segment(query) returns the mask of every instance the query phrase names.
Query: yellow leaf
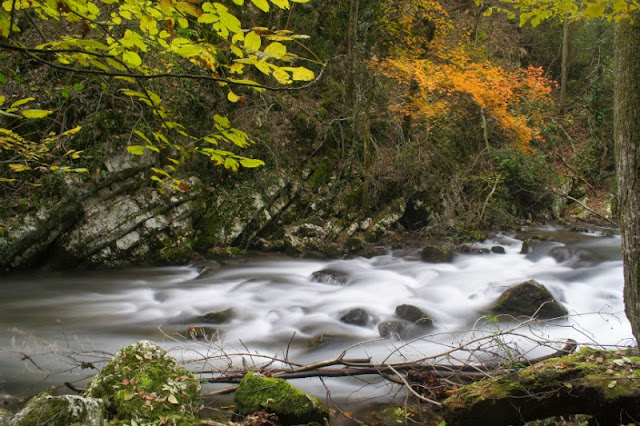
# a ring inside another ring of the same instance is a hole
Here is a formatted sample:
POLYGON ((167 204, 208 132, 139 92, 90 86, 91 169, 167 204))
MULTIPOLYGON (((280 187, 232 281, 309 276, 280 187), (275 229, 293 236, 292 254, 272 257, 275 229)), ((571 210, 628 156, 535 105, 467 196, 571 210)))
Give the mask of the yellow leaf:
POLYGON ((35 98, 31 97, 29 98, 27 98, 19 100, 13 103, 10 107, 11 108, 16 108, 29 102, 35 100, 35 98))
POLYGON ((314 72, 304 67, 294 67, 285 69, 292 71, 292 79, 298 81, 309 81, 314 80, 315 76, 314 72))
POLYGON ((0 106, 4 103, 6 99, 5 96, 0 96, 0 106))
POLYGON ((259 50, 261 46, 261 39, 259 35, 254 31, 250 31, 245 37, 244 44, 245 48, 255 50, 259 50))
POLYGON ((143 155, 144 153, 145 147, 138 145, 127 146, 127 150, 130 154, 137 155, 143 155))
POLYGON ((237 172, 239 166, 238 162, 235 159, 228 157, 225 159, 224 166, 225 168, 230 169, 234 172, 237 172))
POLYGON ((273 72, 273 76, 277 79, 279 83, 283 84, 287 84, 291 83, 291 79, 288 73, 282 69, 280 68, 275 68, 273 72))
POLYGON ((290 7, 289 1, 287 0, 271 0, 271 2, 279 7, 279 8, 284 9, 289 9, 290 7))
POLYGON ((175 396, 176 395, 171 394, 167 399, 168 402, 172 404, 177 404, 179 403, 175 396))
POLYGON ((287 49, 286 51, 286 46, 281 43, 277 42, 274 42, 270 44, 264 49, 264 53, 267 53, 271 56, 277 58, 275 59, 280 59, 284 57, 286 55, 287 49))
POLYGON ((126 63, 134 66, 137 67, 141 65, 142 61, 140 57, 136 52, 130 51, 126 51, 124 52, 123 53, 123 61, 126 63))
POLYGON ((602 4, 593 4, 586 8, 584 12, 584 16, 588 18, 594 18, 603 17, 605 13, 606 7, 602 4))
POLYGON ((218 16, 214 14, 210 13, 204 13, 198 18, 198 22, 201 23, 205 24, 217 22, 220 20, 218 16))
POLYGON ((53 111, 47 110, 23 110, 25 111, 21 111, 21 112, 25 118, 32 119, 42 118, 47 116, 53 113, 53 111))
POLYGON ((260 9, 265 12, 268 12, 269 10, 269 5, 267 2, 267 0, 251 0, 254 4, 254 5, 260 9))
POLYGON ((230 102, 235 103, 241 98, 232 91, 229 91, 227 97, 227 98, 230 102))
POLYGON ((29 170, 31 170, 31 167, 28 166, 23 164, 9 164, 10 169, 14 172, 21 172, 29 170))
POLYGON ((265 165, 265 163, 261 160, 256 159, 252 159, 246 158, 248 159, 242 159, 240 162, 241 165, 246 168, 252 168, 259 167, 265 165))
POLYGON ((159 30, 157 28, 157 22, 153 17, 149 16, 142 16, 140 19, 140 26, 141 30, 147 32, 152 36, 158 34, 159 30))

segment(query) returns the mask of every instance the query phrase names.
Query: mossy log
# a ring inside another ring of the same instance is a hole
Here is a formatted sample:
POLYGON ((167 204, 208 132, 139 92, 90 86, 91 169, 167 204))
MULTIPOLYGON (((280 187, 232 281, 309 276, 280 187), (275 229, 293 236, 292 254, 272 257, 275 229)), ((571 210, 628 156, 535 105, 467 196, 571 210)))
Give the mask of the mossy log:
POLYGON ((591 414, 598 425, 618 425, 640 419, 640 357, 629 351, 602 351, 585 348, 576 354, 550 359, 515 372, 480 381, 461 388, 443 403, 443 411, 447 426, 466 425, 519 425, 532 420, 571 414, 591 414))

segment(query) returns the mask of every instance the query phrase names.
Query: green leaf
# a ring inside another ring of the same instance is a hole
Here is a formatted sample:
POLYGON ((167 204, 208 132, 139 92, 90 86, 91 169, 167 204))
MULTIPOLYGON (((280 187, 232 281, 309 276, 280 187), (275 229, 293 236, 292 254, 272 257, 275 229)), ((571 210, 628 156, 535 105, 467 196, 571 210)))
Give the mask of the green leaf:
POLYGON ((5 103, 6 98, 5 96, 1 96, 0 94, 0 106, 5 103))
POLYGON ((36 119, 45 117, 53 113, 53 111, 49 110, 25 110, 20 112, 22 113, 22 114, 25 118, 30 119, 36 119))
POLYGON ((144 146, 136 145, 132 145, 127 147, 127 151, 131 154, 136 155, 143 155, 145 150, 145 148, 144 146))
POLYGON ((133 391, 129 390, 125 390, 122 396, 125 401, 129 401, 135 397, 135 393, 133 391))

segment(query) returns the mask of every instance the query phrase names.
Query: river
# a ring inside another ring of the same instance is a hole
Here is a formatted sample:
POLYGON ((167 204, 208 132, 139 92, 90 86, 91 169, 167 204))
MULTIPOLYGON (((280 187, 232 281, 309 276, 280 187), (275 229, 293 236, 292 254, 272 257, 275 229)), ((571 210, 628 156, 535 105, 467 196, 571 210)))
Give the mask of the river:
MULTIPOLYGON (((545 285, 570 312, 570 318, 522 331, 538 338, 561 341, 570 337, 583 344, 632 345, 630 326, 623 313, 621 239, 615 230, 594 228, 576 232, 558 227, 543 227, 529 231, 545 238, 535 240, 529 253, 521 254, 522 241, 511 234, 498 235, 476 246, 489 248, 498 244, 505 248, 506 254, 457 255, 453 262, 432 264, 421 261, 418 248, 395 249, 381 256, 343 260, 313 260, 260 255, 220 262, 204 261, 188 266, 131 268, 99 271, 27 272, 1 276, 0 323, 0 392, 27 395, 71 380, 80 382, 92 372, 78 368, 76 360, 86 359, 79 352, 92 352, 91 361, 101 360, 94 352, 114 352, 117 348, 140 339, 153 340, 164 345, 185 361, 206 357, 208 361, 188 364, 195 370, 227 367, 231 353, 252 353, 234 358, 233 363, 261 365, 267 362, 256 354, 266 354, 305 363, 333 358, 351 344, 347 357, 372 357, 373 361, 412 359, 457 344, 480 332, 469 329, 505 329, 513 324, 477 321, 505 288, 532 278, 545 285), (429 314, 435 322, 428 336, 405 345, 399 340, 380 338, 376 323, 394 318, 395 307, 402 304, 413 304, 429 314), (229 322, 216 327, 221 332, 209 342, 194 342, 181 336, 189 326, 213 326, 199 322, 202 315, 230 309, 235 313, 229 322), (363 308, 371 315, 367 326, 347 325, 339 319, 352 308, 363 308), (327 268, 343 272, 346 282, 315 281, 311 274, 327 268), (324 345, 312 345, 311 339, 320 335, 331 336, 324 345)), ((354 402, 394 395, 398 388, 366 379, 334 379, 328 384, 334 398, 354 402)), ((317 379, 303 379, 293 383, 323 397, 326 391, 317 379)))

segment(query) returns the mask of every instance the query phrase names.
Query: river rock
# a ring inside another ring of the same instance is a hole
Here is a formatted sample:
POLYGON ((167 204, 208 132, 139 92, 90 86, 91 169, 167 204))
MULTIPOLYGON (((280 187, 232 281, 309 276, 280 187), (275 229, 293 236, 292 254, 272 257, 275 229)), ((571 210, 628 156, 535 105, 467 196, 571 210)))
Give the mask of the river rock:
POLYGON ((371 320, 371 315, 365 310, 361 308, 352 309, 340 317, 340 321, 347 324, 360 326, 364 327, 368 325, 371 320))
POLYGON ((223 311, 211 312, 206 314, 200 317, 200 321, 204 323, 213 324, 223 324, 228 322, 232 320, 235 316, 235 312, 232 308, 223 311))
POLYGON ((244 415, 259 411, 266 411, 277 415, 279 424, 288 425, 308 424, 314 422, 318 424, 324 424, 329 417, 329 412, 325 405, 316 398, 294 387, 282 379, 269 377, 250 371, 245 376, 240 383, 235 393, 234 399, 237 413, 244 415))
POLYGON ((41 393, 30 400, 28 404, 9 422, 10 426, 32 426, 37 425, 64 426, 73 424, 92 425, 102 425, 106 418, 105 405, 102 399, 72 395, 53 396, 46 393, 41 393))
POLYGON ((118 419, 133 420, 139 423, 154 423, 162 418, 164 422, 169 423, 166 419, 171 418, 177 419, 192 418, 201 406, 201 388, 198 380, 164 349, 148 341, 140 341, 119 350, 109 363, 90 381, 85 395, 95 398, 102 398, 109 412, 118 419))
POLYGON ((395 312, 396 316, 400 318, 420 326, 431 326, 433 322, 429 315, 424 312, 419 308, 413 305, 404 304, 396 307, 395 312))
POLYGON ((522 316, 532 317, 537 311, 537 317, 541 319, 548 319, 566 316, 568 312, 553 296, 543 285, 534 280, 529 280, 506 290, 500 297, 492 309, 492 312, 499 314, 507 314, 515 317, 522 316))
POLYGON ((321 270, 313 272, 310 277, 310 281, 322 283, 326 284, 341 285, 346 285, 349 278, 349 274, 343 271, 331 268, 326 268, 321 270))
POLYGON ((426 262, 433 263, 448 263, 453 261, 454 253, 450 246, 439 244, 431 244, 424 247, 421 252, 421 259, 426 262))
POLYGON ((378 324, 378 331, 380 336, 384 338, 390 336, 396 336, 401 338, 405 336, 407 328, 407 323, 403 321, 393 320, 388 320, 390 321, 385 321, 378 324))
POLYGON ((506 254, 506 251, 504 247, 502 246, 492 246, 491 248, 491 252, 497 254, 506 254))
POLYGON ((457 251, 463 254, 470 254, 475 255, 486 254, 490 253, 490 250, 486 248, 480 248, 471 246, 469 245, 463 244, 456 247, 456 251, 457 251))

